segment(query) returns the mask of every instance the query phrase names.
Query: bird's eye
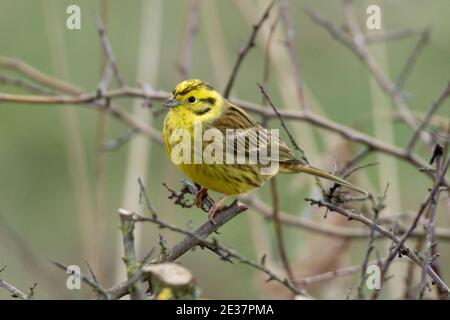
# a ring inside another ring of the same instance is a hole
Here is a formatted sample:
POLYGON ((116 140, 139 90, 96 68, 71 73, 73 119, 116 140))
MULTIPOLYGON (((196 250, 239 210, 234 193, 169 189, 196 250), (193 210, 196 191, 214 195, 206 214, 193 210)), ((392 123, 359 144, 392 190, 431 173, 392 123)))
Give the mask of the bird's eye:
POLYGON ((190 96, 188 99, 189 103, 194 103, 196 100, 197 99, 193 96, 190 96))

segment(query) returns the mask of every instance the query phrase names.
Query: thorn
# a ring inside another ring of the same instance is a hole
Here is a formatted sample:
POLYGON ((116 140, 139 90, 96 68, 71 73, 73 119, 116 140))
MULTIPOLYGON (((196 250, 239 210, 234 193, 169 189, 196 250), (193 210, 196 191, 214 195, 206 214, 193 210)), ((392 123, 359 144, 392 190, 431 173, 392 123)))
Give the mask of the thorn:
POLYGON ((436 157, 440 157, 443 156, 444 152, 444 151, 443 147, 439 144, 436 144, 435 148, 434 149, 433 154, 430 160, 429 164, 432 165, 436 158, 436 157))
POLYGON ((261 263, 260 261, 261 266, 262 266, 264 267, 266 263, 267 254, 265 253, 264 253, 261 258, 261 263))

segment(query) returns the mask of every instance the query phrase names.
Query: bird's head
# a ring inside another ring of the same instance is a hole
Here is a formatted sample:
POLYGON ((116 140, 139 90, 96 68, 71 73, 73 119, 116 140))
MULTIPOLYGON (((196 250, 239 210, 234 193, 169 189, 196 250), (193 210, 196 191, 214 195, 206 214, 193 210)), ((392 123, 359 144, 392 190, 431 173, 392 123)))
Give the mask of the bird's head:
POLYGON ((224 99, 221 94, 208 84, 200 80, 194 79, 186 80, 178 84, 171 93, 171 97, 163 102, 163 106, 169 108, 172 112, 185 117, 189 117, 193 120, 197 120, 206 121, 210 119, 213 119, 218 116, 224 107, 224 99))

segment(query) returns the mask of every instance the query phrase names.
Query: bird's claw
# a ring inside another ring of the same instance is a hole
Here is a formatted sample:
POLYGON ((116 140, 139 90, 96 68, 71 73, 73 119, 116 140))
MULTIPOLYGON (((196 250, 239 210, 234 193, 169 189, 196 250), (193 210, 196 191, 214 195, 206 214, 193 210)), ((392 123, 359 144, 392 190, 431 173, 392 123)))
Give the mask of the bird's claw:
POLYGON ((209 189, 201 187, 195 194, 194 199, 194 201, 195 205, 199 208, 203 208, 203 201, 207 196, 209 199, 208 190, 209 189))
POLYGON ((213 225, 217 225, 217 224, 214 220, 215 215, 218 213, 219 209, 219 207, 214 204, 209 210, 208 215, 208 219, 213 225))

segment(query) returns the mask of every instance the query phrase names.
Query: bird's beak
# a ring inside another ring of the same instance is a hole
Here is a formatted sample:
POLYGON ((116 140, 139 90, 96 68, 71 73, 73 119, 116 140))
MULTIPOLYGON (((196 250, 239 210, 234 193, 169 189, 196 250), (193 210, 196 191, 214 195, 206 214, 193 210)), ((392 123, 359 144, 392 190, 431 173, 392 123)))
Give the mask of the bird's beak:
POLYGON ((180 105, 180 103, 177 99, 173 98, 169 98, 162 103, 162 104, 164 107, 171 108, 175 107, 180 105))

